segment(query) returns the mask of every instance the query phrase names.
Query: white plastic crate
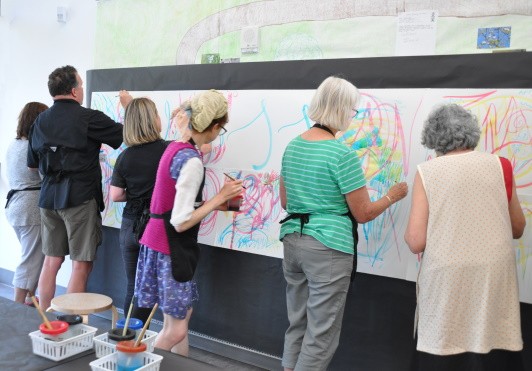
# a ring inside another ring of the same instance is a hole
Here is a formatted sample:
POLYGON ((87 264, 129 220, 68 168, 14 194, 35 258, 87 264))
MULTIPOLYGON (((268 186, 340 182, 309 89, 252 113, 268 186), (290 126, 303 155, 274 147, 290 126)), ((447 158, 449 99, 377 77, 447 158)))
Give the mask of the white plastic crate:
MULTIPOLYGON (((97 359, 110 354, 116 352, 116 344, 111 344, 108 338, 108 334, 107 332, 94 337, 94 346, 97 359)), ((146 330, 143 339, 140 341, 145 344, 146 344, 148 352, 153 352, 155 339, 158 333, 154 331, 146 330)))
MULTIPOLYGON (((117 366, 118 352, 113 353, 108 355, 91 362, 90 364, 92 371, 98 371, 117 370, 117 366)), ((160 367, 160 364, 163 358, 162 356, 148 352, 144 352, 143 363, 145 365, 137 369, 137 371, 158 371, 160 367)))
POLYGON ((59 341, 55 341, 47 339, 48 335, 41 333, 41 331, 34 331, 28 335, 31 337, 33 353, 40 356, 56 361, 62 360, 74 355, 90 349, 93 347, 93 339, 96 332, 97 328, 82 324, 77 324, 67 331, 72 331, 72 336, 64 340, 59 341))

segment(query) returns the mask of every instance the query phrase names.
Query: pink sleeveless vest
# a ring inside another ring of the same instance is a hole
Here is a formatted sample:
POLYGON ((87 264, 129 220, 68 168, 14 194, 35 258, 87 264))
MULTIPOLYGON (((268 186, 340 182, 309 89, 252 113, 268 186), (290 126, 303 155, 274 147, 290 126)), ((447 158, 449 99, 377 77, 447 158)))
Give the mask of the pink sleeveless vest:
MULTIPOLYGON (((175 142, 170 143, 161 158, 158 167, 155 184, 151 200, 150 208, 150 212, 154 214, 162 214, 171 210, 173 207, 176 191, 175 187, 176 181, 170 177, 170 167, 175 154, 179 151, 185 148, 197 149, 189 143, 175 142)), ((169 256, 170 252, 163 219, 150 218, 142 237, 140 243, 154 250, 169 256)))

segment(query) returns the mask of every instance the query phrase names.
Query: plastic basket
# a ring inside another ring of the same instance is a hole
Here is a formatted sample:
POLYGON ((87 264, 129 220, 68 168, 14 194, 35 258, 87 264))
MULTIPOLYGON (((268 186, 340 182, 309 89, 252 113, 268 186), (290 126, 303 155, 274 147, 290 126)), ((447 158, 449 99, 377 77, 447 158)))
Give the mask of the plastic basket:
MULTIPOLYGON (((93 361, 89 364, 91 367, 92 371, 98 371, 117 370, 117 363, 118 353, 115 352, 111 354, 93 361)), ((162 356, 148 352, 144 352, 143 363, 145 365, 137 369, 139 371, 158 371, 160 367, 160 364, 163 358, 162 356)))
POLYGON ((34 354, 56 361, 62 360, 84 351, 92 349, 93 345, 93 339, 96 332, 97 328, 82 324, 78 324, 70 329, 72 336, 64 340, 58 341, 49 340, 47 335, 43 334, 39 331, 36 331, 29 334, 32 341, 32 348, 34 354))
MULTIPOLYGON (((97 359, 116 352, 116 344, 110 343, 108 338, 108 334, 107 332, 94 337, 94 346, 97 359)), ((146 330, 143 339, 140 341, 145 344, 146 344, 148 352, 153 352, 155 339, 158 333, 154 331, 146 330)))

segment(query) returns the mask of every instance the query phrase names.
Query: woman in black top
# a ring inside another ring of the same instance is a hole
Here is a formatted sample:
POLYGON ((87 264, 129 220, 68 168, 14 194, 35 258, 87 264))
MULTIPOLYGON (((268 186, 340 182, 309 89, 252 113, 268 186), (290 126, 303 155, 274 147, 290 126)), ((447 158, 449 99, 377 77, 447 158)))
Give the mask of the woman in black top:
MULTIPOLYGON (((136 269, 140 246, 135 237, 134 226, 144 209, 149 207, 159 161, 168 144, 160 137, 161 123, 155 103, 147 98, 134 98, 126 107, 124 119, 124 143, 129 147, 118 156, 112 176, 110 191, 110 197, 115 202, 127 201, 123 213, 119 240, 123 256, 127 280, 127 288, 124 305, 124 313, 127 314, 134 292, 136 269)), ((135 301, 131 317, 139 319, 145 323, 151 311, 151 308, 138 308, 135 301)))

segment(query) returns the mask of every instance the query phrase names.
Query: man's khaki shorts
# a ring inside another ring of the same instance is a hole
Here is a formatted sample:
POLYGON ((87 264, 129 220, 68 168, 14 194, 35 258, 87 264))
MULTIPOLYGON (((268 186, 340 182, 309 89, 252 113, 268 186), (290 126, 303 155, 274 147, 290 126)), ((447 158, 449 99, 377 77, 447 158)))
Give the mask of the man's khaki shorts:
POLYGON ((70 208, 55 210, 45 209, 41 208, 41 220, 42 246, 43 252, 46 256, 63 257, 69 254, 72 261, 91 261, 95 260, 97 247, 101 244, 102 236, 102 223, 101 216, 98 205, 94 198, 80 205, 70 208))

